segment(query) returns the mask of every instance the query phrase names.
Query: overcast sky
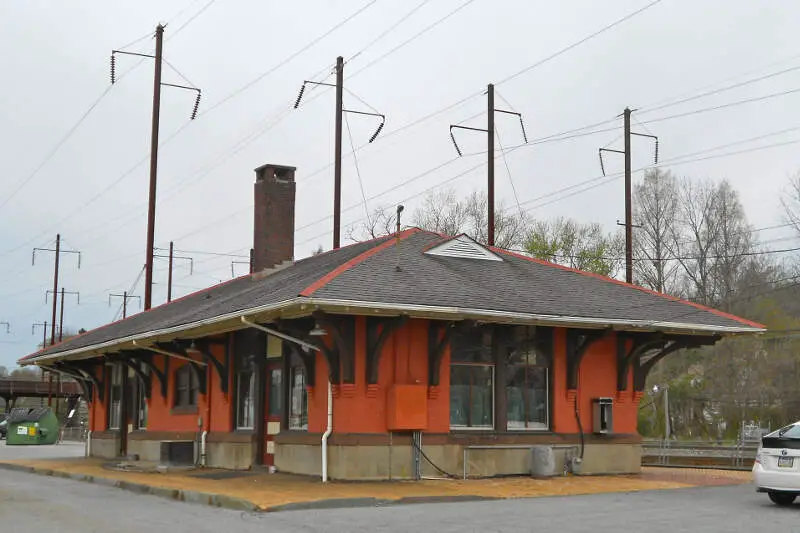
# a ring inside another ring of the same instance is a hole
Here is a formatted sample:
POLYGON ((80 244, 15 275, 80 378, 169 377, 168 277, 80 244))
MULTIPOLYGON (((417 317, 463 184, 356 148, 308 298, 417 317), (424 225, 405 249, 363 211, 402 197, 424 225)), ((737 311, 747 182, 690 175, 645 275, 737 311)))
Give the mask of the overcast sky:
MULTIPOLYGON (((174 293, 177 297, 231 278, 231 258, 193 252, 246 254, 252 243, 252 169, 266 163, 297 166, 296 258, 306 257, 316 246, 331 247, 332 220, 334 91, 308 90, 299 110, 290 110, 303 79, 325 79, 338 55, 345 56, 345 107, 361 110, 373 108, 386 115, 386 126, 376 142, 356 152, 368 209, 405 203, 409 214, 430 188, 452 187, 464 194, 485 188, 484 155, 485 137, 462 131, 458 138, 466 157, 456 160, 447 125, 475 117, 464 124, 485 128, 485 84, 497 83, 497 106, 522 112, 530 140, 614 119, 589 130, 615 130, 518 148, 497 161, 497 194, 506 207, 517 209, 512 180, 520 203, 534 217, 566 216, 616 229, 616 220, 624 218, 623 183, 619 178, 589 182, 595 188, 562 189, 600 176, 597 147, 621 148, 621 119, 615 119, 627 105, 634 109, 634 130, 659 135, 662 161, 688 156, 673 172, 696 179, 729 180, 740 193, 751 223, 756 229, 783 223, 779 200, 789 175, 798 169, 800 91, 706 112, 691 112, 797 89, 800 83, 800 50, 795 36, 800 4, 791 0, 755 2, 663 0, 609 30, 539 65, 540 61, 651 3, 647 0, 592 1, 494 0, 298 0, 291 2, 243 0, 141 0, 134 2, 4 0, 0 5, 0 103, 0 273, 0 321, 11 323, 10 335, 0 328, 0 366, 34 351, 43 331, 30 332, 33 323, 51 320, 44 292, 52 286, 53 254, 39 253, 31 266, 32 247, 52 247, 59 231, 65 248, 82 252, 81 269, 72 255, 62 256, 61 283, 68 291, 80 291, 80 305, 70 297, 65 306, 65 329, 93 328, 115 319, 121 301, 108 295, 131 289, 144 264, 153 61, 119 55, 116 85, 109 83, 109 56, 112 48, 151 54, 155 25, 166 22, 164 53, 164 82, 200 86, 203 96, 197 120, 189 122, 194 96, 185 90, 163 88, 156 244, 164 249, 171 240, 195 260, 191 276, 186 262, 176 261, 174 293), (786 70, 756 83, 660 109, 661 104, 786 70), (392 132, 449 106, 448 110, 397 133, 392 132), (314 45, 304 48, 365 6, 363 10, 314 45)), ((343 163, 343 221, 349 224, 366 216, 354 160, 348 156, 343 163)), ((513 117, 497 115, 498 135, 503 147, 522 145, 522 134, 513 117)), ((354 146, 364 145, 377 124, 372 117, 349 116, 354 146)), ((784 228, 759 232, 767 247, 778 249, 795 245, 784 228)), ((652 147, 646 139, 634 139, 633 168, 652 164, 652 147)), ((158 259, 155 272, 154 305, 166 300, 166 261, 158 259)), ((620 172, 623 160, 607 158, 607 173, 620 172)), ((345 153, 353 151, 345 128, 345 153)), ((246 265, 236 264, 236 275, 246 272, 246 265)), ((133 293, 143 295, 141 279, 133 293)))

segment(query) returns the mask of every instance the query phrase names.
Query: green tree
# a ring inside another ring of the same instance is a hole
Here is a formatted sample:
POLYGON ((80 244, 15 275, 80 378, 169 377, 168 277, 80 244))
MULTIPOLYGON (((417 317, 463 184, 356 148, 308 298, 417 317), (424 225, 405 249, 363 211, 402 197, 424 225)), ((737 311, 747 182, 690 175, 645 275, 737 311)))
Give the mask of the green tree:
POLYGON ((617 276, 623 267, 624 237, 620 232, 612 233, 605 233, 601 225, 596 223, 586 224, 562 217, 551 221, 535 221, 528 233, 524 247, 526 252, 534 257, 573 268, 611 277, 617 276))

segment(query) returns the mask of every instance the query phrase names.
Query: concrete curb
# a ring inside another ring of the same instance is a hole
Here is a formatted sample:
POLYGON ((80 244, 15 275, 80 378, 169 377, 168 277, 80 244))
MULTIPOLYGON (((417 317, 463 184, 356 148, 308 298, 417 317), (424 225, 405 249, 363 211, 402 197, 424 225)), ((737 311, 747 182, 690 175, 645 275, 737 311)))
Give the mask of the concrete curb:
POLYGON ((9 463, 0 462, 0 469, 60 478, 90 483, 106 487, 122 489, 139 494, 145 494, 157 497, 185 502, 202 504, 239 511, 256 512, 263 510, 250 501, 222 494, 217 494, 152 486, 144 484, 109 478, 96 477, 89 475, 77 473, 72 473, 9 463))

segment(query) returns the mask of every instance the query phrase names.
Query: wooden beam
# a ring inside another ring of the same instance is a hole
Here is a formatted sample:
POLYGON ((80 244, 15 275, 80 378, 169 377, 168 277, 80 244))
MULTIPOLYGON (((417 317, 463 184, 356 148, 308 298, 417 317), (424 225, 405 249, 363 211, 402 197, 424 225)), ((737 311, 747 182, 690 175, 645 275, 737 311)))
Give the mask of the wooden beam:
POLYGON ((582 330, 568 329, 566 346, 567 350, 567 389, 574 390, 578 388, 578 372, 583 358, 591 345, 600 340, 608 336, 610 330, 582 330))
POLYGON ((445 350, 450 344, 456 327, 454 322, 445 322, 429 320, 428 341, 429 386, 438 386, 440 382, 441 363, 445 350))
POLYGON ((630 368, 635 365, 640 357, 646 352, 654 349, 663 348, 664 344, 669 340, 660 333, 644 334, 631 334, 617 333, 617 391, 625 391, 628 387, 628 378, 630 368), (626 341, 632 341, 631 348, 626 350, 626 341))
POLYGON ((210 343, 204 339, 199 341, 195 341, 195 348, 206 363, 214 368, 220 379, 220 388, 222 392, 227 394, 228 390, 229 376, 229 362, 227 356, 225 362, 219 361, 210 351, 210 343))
POLYGON ((331 376, 337 375, 334 383, 355 383, 354 327, 355 317, 335 317, 319 311, 312 315, 323 328, 327 330, 333 341, 334 347, 330 349, 324 346, 322 342, 316 343, 322 348, 323 354, 327 350, 332 371, 331 376), (338 371, 341 366, 341 372, 338 371))
POLYGON ((367 317, 366 332, 367 341, 366 366, 366 378, 368 384, 376 384, 378 381, 378 375, 380 360, 383 352, 383 348, 386 342, 392 333, 405 325, 409 321, 406 315, 392 318, 387 318, 367 317), (380 327, 380 333, 377 332, 380 327))

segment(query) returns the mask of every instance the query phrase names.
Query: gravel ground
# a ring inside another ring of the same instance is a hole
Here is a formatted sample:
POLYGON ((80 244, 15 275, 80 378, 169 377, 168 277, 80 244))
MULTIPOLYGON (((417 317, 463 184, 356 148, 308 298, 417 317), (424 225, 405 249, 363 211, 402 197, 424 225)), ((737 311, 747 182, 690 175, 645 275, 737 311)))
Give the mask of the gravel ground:
POLYGON ((472 531, 491 532, 544 531, 559 529, 560 533, 635 531, 660 532, 720 532, 758 530, 800 532, 800 505, 786 509, 773 506, 764 495, 756 494, 751 486, 734 486, 503 501, 410 505, 369 508, 251 514, 171 501, 80 482, 0 470, 0 523, 3 531, 56 531, 70 533, 162 531, 196 533, 227 531, 248 532, 373 532, 435 531, 439 533, 472 531))

